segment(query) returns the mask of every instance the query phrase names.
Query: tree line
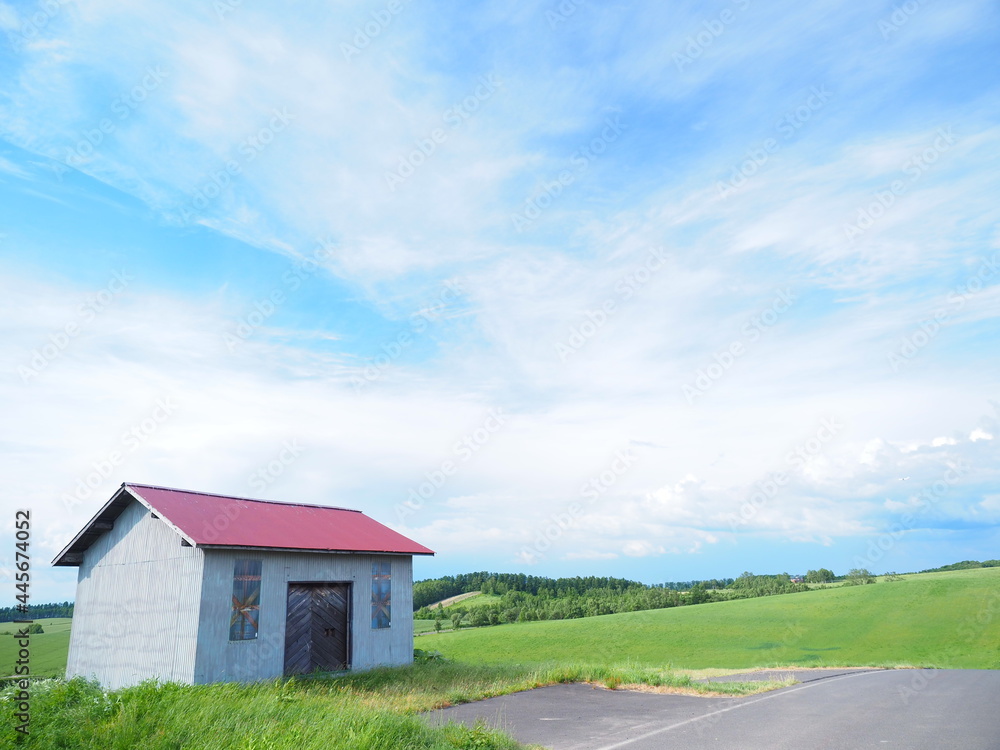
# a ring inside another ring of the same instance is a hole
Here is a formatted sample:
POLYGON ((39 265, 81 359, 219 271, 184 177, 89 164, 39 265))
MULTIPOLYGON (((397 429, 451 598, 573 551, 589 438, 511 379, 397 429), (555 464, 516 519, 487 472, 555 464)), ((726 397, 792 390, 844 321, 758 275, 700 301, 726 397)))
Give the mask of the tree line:
POLYGON ((501 596, 509 592, 521 592, 537 596, 544 594, 549 597, 562 598, 571 594, 582 595, 595 590, 622 593, 632 590, 663 589, 673 591, 688 591, 697 586, 707 590, 724 589, 735 581, 731 578, 695 581, 658 583, 651 586, 632 580, 609 577, 594 577, 553 578, 520 574, 482 571, 419 581, 413 584, 413 605, 415 611, 448 598, 475 591, 490 595, 501 596))
POLYGON ((38 604, 29 604, 25 612, 13 606, 0 608, 0 622, 12 622, 16 620, 29 620, 45 618, 72 618, 75 605, 71 602, 65 601, 61 603, 38 604))
POLYGON ((418 619, 436 620, 443 623, 450 620, 454 628, 464 625, 478 626, 541 620, 559 620, 690 605, 734 599, 807 591, 809 586, 792 582, 789 574, 757 575, 747 572, 737 578, 692 583, 681 590, 662 584, 650 585, 624 579, 591 577, 554 579, 518 574, 472 574, 414 583, 414 602, 419 605, 414 616, 418 619), (448 592, 442 599, 477 590, 496 598, 484 604, 467 604, 460 602, 447 607, 439 605, 432 609, 428 605, 440 600, 430 599, 430 592, 448 592), (456 590, 457 579, 476 586, 466 591, 456 590), (435 585, 442 579, 446 586, 435 585), (416 599, 418 588, 422 598, 416 599))
POLYGON ((967 560, 935 568, 919 571, 920 573, 943 572, 972 569, 996 567, 1000 567, 1000 560, 989 560, 983 561, 967 560))

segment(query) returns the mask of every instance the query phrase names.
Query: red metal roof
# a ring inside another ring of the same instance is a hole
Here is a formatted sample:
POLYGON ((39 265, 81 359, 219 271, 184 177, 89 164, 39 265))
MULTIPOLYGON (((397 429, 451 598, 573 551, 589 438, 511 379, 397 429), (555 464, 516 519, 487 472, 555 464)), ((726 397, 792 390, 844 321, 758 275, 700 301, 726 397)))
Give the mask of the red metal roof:
POLYGON ((198 545, 240 546, 311 550, 432 554, 431 550, 409 539, 355 510, 323 506, 265 501, 127 483, 124 487, 144 501, 198 545))
MULTIPOLYGON (((190 542, 198 546, 248 547, 313 551, 360 552, 430 555, 433 551, 388 528, 358 511, 334 507, 266 501, 130 483, 124 483, 121 488, 141 501, 190 542)), ((100 533, 88 533, 96 521, 114 521, 127 504, 120 491, 98 513, 56 559, 53 564, 79 564, 63 558, 68 553, 82 553, 100 533)))

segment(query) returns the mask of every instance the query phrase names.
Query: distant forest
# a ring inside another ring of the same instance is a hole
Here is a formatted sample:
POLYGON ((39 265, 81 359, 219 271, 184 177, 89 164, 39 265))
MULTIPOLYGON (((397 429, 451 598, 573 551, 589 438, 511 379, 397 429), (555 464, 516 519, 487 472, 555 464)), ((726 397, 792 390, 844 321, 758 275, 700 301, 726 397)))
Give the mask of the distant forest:
MULTIPOLYGON (((495 623, 539 619, 561 619, 676 606, 731 599, 807 591, 808 586, 793 582, 788 574, 756 575, 746 572, 736 579, 731 578, 688 581, 673 581, 649 585, 634 581, 610 577, 553 578, 482 571, 414 582, 413 605, 417 618, 434 619, 440 613, 427 609, 429 605, 460 594, 477 591, 500 598, 500 603, 464 610, 471 618, 491 620, 495 623)), ((73 616, 74 602, 65 601, 60 603, 31 604, 23 614, 15 607, 0 607, 0 624, 19 619, 69 618, 73 616)), ((982 568, 1000 567, 1000 559, 981 561, 969 560, 919 571, 923 573, 943 572, 982 568)), ((806 575, 806 582, 842 580, 842 575, 835 579, 830 571, 822 568, 806 575)), ((446 610, 447 618, 462 608, 460 604, 446 610)))
POLYGON ((22 612, 16 607, 6 607, 0 608, 0 623, 18 620, 29 620, 45 618, 71 618, 73 614, 74 603, 66 601, 61 603, 57 603, 34 605, 28 605, 27 612, 22 612))
MULTIPOLYGON (((482 571, 419 581, 413 585, 413 603, 416 619, 451 621, 455 627, 491 625, 538 620, 558 620, 698 604, 710 602, 801 592, 811 588, 808 584, 841 582, 845 585, 857 584, 859 576, 866 583, 876 583, 876 577, 867 570, 852 570, 847 576, 837 576, 829 569, 821 568, 794 580, 786 573, 760 576, 746 571, 737 578, 662 583, 649 585, 626 579, 598 577, 551 578, 521 574, 497 573, 482 571), (493 598, 487 601, 459 602, 446 608, 429 606, 445 599, 478 591, 493 598)), ((1000 567, 1000 560, 972 561, 959 562, 918 572, 924 573, 995 567, 1000 567)), ((890 572, 885 580, 899 580, 901 576, 890 572)))
POLYGON ((982 562, 971 560, 955 563, 935 568, 919 571, 921 573, 944 572, 971 569, 996 567, 1000 567, 1000 560, 987 560, 982 562))
POLYGON ((668 582, 651 586, 626 579, 599 577, 552 578, 519 574, 496 573, 483 571, 414 582, 413 603, 415 610, 454 596, 479 590, 485 594, 501 596, 509 592, 521 592, 537 596, 543 593, 551 598, 560 598, 573 593, 581 595, 594 590, 607 590, 621 593, 629 590, 664 589, 676 591, 687 591, 697 585, 705 589, 723 589, 732 584, 734 579, 714 579, 703 581, 668 582))
POLYGON ((553 579, 526 575, 479 572, 416 582, 414 586, 415 617, 419 619, 451 619, 455 626, 461 626, 467 616, 469 625, 476 626, 539 620, 559 620, 697 604, 717 601, 805 591, 810 588, 802 583, 793 583, 788 574, 757 575, 747 572, 736 579, 715 579, 707 581, 677 582, 649 585, 624 579, 594 577, 553 579), (448 607, 431 609, 429 605, 446 598, 475 591, 495 597, 493 601, 466 607, 461 602, 448 607))

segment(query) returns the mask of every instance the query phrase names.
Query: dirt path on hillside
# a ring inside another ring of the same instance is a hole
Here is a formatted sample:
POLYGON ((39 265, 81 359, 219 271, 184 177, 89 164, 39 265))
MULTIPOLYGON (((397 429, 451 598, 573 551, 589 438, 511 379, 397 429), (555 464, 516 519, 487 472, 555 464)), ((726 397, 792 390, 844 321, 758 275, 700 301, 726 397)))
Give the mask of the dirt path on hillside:
POLYGON ((429 605, 428 606, 429 609, 436 609, 439 605, 446 607, 481 594, 481 591, 475 591, 473 592, 469 592, 454 596, 429 605))

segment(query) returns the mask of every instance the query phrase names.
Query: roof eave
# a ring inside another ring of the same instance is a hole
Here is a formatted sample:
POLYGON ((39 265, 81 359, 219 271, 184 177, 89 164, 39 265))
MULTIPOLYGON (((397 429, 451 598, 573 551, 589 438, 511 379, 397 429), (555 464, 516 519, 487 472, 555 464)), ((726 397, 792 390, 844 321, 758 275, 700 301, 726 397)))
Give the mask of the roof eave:
POLYGON ((208 544, 196 544, 197 547, 206 550, 249 550, 265 552, 291 552, 308 553, 369 555, 432 556, 437 553, 431 551, 424 552, 418 551, 383 550, 352 550, 281 547, 242 545, 208 544))
POLYGON ((51 562, 52 566, 78 567, 81 563, 80 557, 94 543, 92 542, 82 549, 78 550, 74 548, 96 523, 100 522, 112 506, 119 502, 123 494, 127 494, 131 499, 139 503, 153 513, 176 533, 194 547, 194 540, 177 527, 151 505, 126 483, 123 483, 112 496, 95 514, 51 562))
POLYGON ((57 555, 50 563, 54 566, 75 566, 80 563, 75 563, 63 562, 63 560, 71 551, 76 544, 89 530, 94 523, 98 521, 101 517, 119 498, 125 490, 124 482, 112 496, 57 555))

